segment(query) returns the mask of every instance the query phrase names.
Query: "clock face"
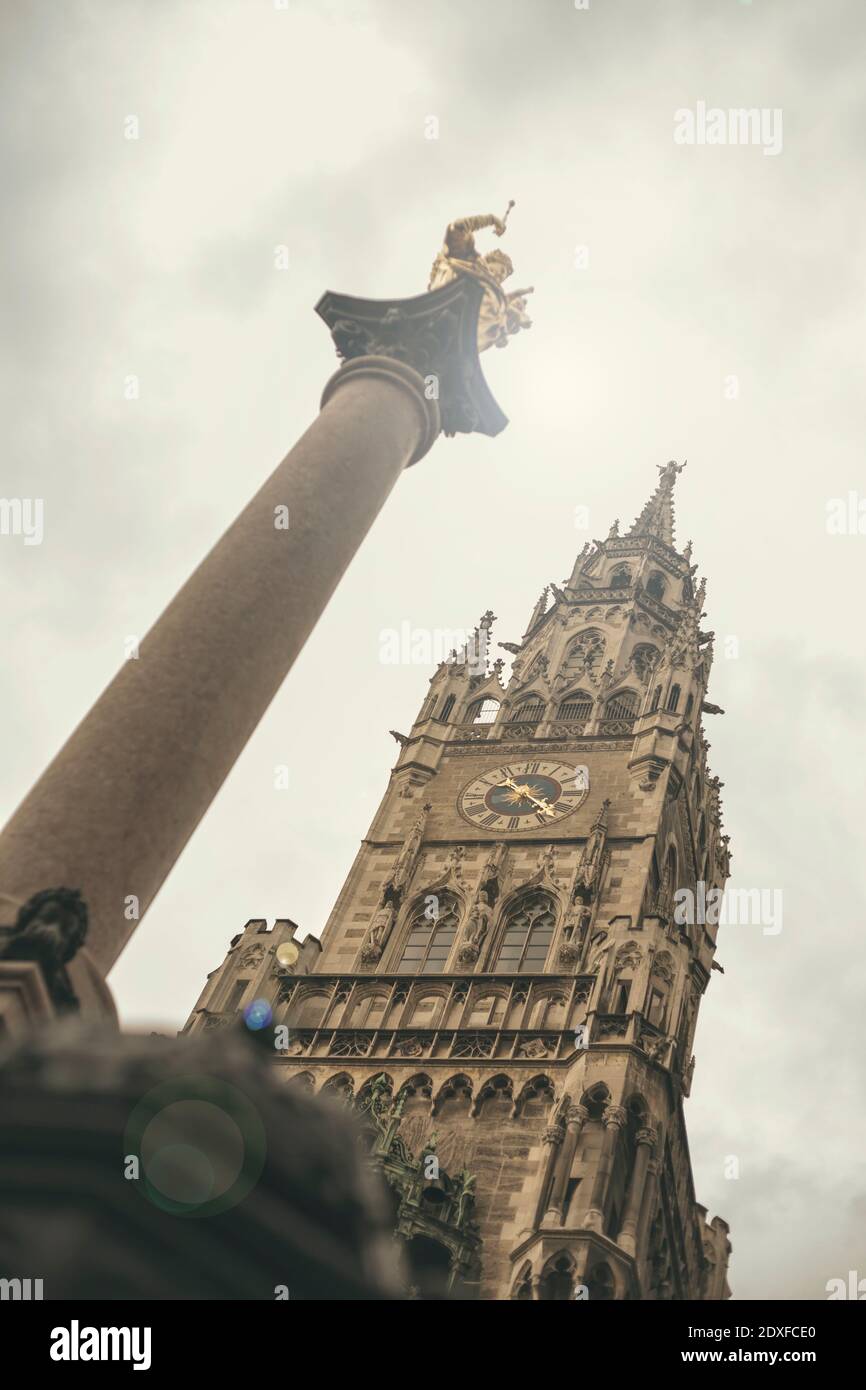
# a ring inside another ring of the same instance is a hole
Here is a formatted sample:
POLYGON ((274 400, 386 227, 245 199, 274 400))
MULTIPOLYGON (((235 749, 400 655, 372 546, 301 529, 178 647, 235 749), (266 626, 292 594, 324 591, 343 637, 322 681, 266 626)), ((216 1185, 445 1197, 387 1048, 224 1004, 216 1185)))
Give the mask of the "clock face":
POLYGON ((480 828, 496 833, 517 833, 555 824, 580 806, 588 794, 588 780, 584 771, 562 762, 550 760, 518 760, 485 772, 469 783, 458 797, 458 809, 464 818, 480 828))

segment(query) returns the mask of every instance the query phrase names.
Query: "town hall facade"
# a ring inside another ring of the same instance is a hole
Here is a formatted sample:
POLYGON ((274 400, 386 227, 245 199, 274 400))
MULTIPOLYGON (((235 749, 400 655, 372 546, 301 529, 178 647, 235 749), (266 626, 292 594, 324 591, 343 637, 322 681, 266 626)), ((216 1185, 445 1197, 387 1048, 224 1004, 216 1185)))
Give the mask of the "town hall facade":
POLYGON ((274 1059, 289 1084, 331 1094, 357 1111, 371 1160, 384 1172, 405 1257, 407 1287, 415 1296, 496 1299, 717 1300, 727 1298, 728 1226, 695 1199, 683 1109, 693 1079, 696 1017, 713 968, 716 929, 679 910, 683 889, 723 889, 729 872, 728 836, 723 833, 719 781, 708 772, 702 715, 720 712, 707 699, 714 636, 701 627, 706 586, 697 583, 690 549, 674 545, 673 491, 679 467, 671 462, 632 528, 584 547, 567 582, 544 589, 520 643, 502 644, 515 660, 505 681, 503 660, 490 661, 490 613, 465 649, 439 665, 414 725, 402 735, 387 789, 321 936, 295 943, 292 921, 249 921, 207 983, 184 1031, 223 1027, 258 1002, 282 1036, 274 1059))

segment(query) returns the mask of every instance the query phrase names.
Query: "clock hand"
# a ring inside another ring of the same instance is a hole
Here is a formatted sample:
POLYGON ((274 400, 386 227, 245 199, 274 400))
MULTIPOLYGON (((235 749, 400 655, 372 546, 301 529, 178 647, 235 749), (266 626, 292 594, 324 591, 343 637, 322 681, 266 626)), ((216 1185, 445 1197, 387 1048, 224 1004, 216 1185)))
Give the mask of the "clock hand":
POLYGON ((555 816, 555 811, 544 798, 539 799, 534 795, 526 785, 522 786, 518 786, 511 778, 506 778, 502 785, 507 785, 522 797, 528 800, 540 809, 542 813, 548 816, 555 816))

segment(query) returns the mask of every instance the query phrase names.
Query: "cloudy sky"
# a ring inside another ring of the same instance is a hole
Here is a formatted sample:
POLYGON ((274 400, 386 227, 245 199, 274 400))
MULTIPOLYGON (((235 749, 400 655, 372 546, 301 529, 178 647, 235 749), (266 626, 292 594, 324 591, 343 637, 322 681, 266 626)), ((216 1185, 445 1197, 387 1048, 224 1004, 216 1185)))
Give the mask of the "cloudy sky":
POLYGON ((678 533, 708 578, 708 620, 719 640, 711 697, 728 712, 709 723, 712 768, 721 775, 736 886, 782 889, 783 931, 728 927, 698 1028, 696 1081, 687 1111, 698 1198, 731 1222, 735 1297, 824 1298, 827 1279, 866 1272, 863 788, 864 660, 860 618, 866 535, 828 533, 828 502, 863 495, 864 7, 857 0, 594 0, 582 11, 570 0, 288 0, 32 0, 2 13, 3 447, 0 496, 45 499, 43 544, 0 535, 3 626, 1 815, 4 820, 122 662, 125 637, 143 632, 312 417, 335 357, 312 307, 325 287, 378 298, 421 292, 447 221, 515 203, 507 238, 520 283, 534 283, 533 330, 485 360, 485 372, 512 424, 501 438, 444 440, 400 482, 292 673, 110 979, 127 1026, 179 1027, 232 936, 251 917, 289 916, 319 933, 383 789, 396 751, 387 729, 407 729, 426 690, 426 668, 381 664, 380 633, 407 620, 417 628, 465 628, 492 606, 497 640, 516 640, 544 583, 565 577, 584 541, 636 516, 667 459, 690 460, 678 483, 678 533), (782 146, 676 144, 674 112, 701 104, 781 111, 782 146), (274 765, 289 765, 291 789, 274 790, 274 765), (575 508, 589 508, 589 531, 575 529, 575 508))

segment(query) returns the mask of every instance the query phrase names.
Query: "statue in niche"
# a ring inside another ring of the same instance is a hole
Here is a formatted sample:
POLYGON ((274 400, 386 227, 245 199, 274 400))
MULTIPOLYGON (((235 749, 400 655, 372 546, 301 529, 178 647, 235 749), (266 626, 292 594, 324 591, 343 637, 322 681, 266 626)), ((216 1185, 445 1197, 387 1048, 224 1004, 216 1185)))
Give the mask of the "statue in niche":
POLYGON ((375 963, 379 961, 388 938, 394 917, 394 909, 390 906, 382 906, 377 911, 373 919, 368 937, 362 949, 361 958, 365 963, 375 963))
POLYGON ((501 250, 495 249, 482 255, 475 247, 475 232, 491 227, 495 235, 501 237, 505 233, 508 214, 515 203, 511 201, 503 218, 490 214, 470 216, 452 222, 446 230, 444 243, 433 264, 428 284, 428 290, 435 290, 453 281, 460 275, 470 275, 481 283, 485 291, 478 317, 477 342, 479 353, 494 345, 500 348, 507 345, 508 337, 532 326, 526 311, 526 297, 533 292, 533 287, 507 292, 501 286, 513 272, 513 265, 509 256, 501 250))
POLYGON ((610 948, 611 943, 606 932, 602 931, 594 936, 591 943, 592 948, 588 966, 588 974, 599 974, 603 968, 606 956, 610 948))
POLYGON ((461 963, 467 965, 473 964, 478 959, 482 945, 488 933, 493 910, 487 889, 481 888, 471 909, 463 943, 458 954, 461 963))

